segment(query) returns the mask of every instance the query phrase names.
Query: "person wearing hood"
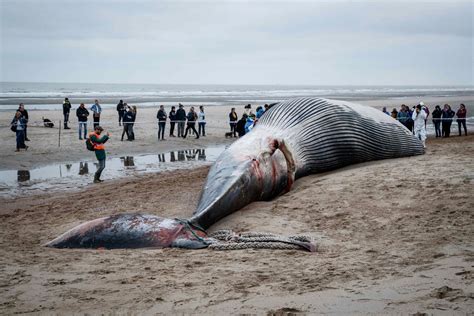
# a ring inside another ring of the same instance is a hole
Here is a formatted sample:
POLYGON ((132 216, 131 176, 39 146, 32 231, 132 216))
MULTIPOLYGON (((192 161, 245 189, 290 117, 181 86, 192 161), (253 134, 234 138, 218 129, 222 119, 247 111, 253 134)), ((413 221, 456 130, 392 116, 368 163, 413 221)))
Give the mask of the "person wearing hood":
POLYGON ((455 113, 451 108, 449 104, 445 104, 443 109, 442 112, 442 133, 443 137, 449 137, 450 135, 450 130, 453 118, 455 114, 455 113))
POLYGON ((426 148, 425 142, 426 140, 426 130, 425 121, 427 117, 427 115, 420 104, 418 104, 412 114, 413 126, 413 130, 416 138, 418 138, 422 143, 424 148, 426 148))
POLYGON ((70 129, 68 126, 69 117, 71 106, 71 104, 67 97, 64 101, 63 103, 63 107, 64 125, 64 129, 70 129))
POLYGON ((441 127, 441 121, 442 111, 439 105, 436 105, 435 109, 432 114, 432 121, 435 128, 436 137, 442 137, 440 125, 441 127))

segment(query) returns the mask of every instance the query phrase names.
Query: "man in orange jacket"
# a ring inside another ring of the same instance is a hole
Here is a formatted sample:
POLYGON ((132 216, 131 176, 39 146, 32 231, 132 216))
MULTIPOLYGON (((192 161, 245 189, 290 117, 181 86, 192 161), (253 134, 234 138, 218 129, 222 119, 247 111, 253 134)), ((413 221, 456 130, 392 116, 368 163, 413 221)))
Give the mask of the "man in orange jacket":
POLYGON ((102 172, 105 168, 106 157, 105 148, 105 143, 109 138, 109 132, 101 136, 103 129, 100 125, 97 125, 94 130, 89 137, 91 141, 94 146, 94 150, 98 161, 99 162, 99 166, 94 176, 94 183, 98 183, 103 182, 100 178, 102 172))

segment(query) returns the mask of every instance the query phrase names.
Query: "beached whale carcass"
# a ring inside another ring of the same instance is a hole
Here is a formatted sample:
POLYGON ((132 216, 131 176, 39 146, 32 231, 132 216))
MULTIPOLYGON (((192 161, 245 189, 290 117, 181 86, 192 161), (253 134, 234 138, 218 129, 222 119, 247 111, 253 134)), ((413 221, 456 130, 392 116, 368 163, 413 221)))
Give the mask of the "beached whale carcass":
POLYGON ((295 179, 311 174, 331 170, 352 164, 374 160, 424 154, 423 145, 410 131, 397 121, 376 109, 348 102, 316 98, 298 98, 278 103, 265 113, 251 132, 238 140, 222 153, 211 168, 201 193, 197 208, 188 220, 167 219, 152 215, 122 214, 102 218, 81 224, 48 243, 47 246, 62 248, 75 248, 79 247, 94 248, 177 247, 190 248, 202 248, 208 245, 205 230, 224 217, 257 200, 268 200, 290 190, 295 179))

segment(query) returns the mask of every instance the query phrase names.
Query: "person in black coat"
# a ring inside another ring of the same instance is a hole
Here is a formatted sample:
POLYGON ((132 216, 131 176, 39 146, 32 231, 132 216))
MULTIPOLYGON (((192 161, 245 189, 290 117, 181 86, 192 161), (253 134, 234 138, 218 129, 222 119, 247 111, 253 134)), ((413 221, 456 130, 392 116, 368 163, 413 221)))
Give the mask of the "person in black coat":
POLYGON ((450 104, 445 104, 442 113, 442 133, 443 137, 449 137, 450 135, 450 130, 453 119, 455 112, 450 109, 452 108, 448 105, 450 104))
POLYGON ((195 127, 196 122, 197 118, 197 115, 194 110, 194 107, 191 107, 190 110, 187 115, 187 127, 185 133, 184 132, 183 138, 186 138, 187 134, 189 130, 193 130, 196 136, 196 139, 199 139, 199 135, 195 127))
POLYGON ((238 121, 236 126, 236 130, 239 136, 240 137, 244 136, 246 132, 245 131, 245 126, 247 121, 248 115, 244 113, 242 116, 242 118, 238 121))
POLYGON ((175 137, 174 132, 176 122, 177 118, 176 107, 174 106, 172 106, 169 114, 170 124, 170 137, 175 137))
POLYGON ((163 105, 160 105, 160 107, 157 113, 158 125, 159 125, 158 134, 158 139, 159 141, 161 136, 161 140, 164 140, 164 133, 166 122, 167 116, 163 105))
POLYGON ((89 114, 89 112, 85 107, 84 103, 81 103, 79 107, 79 108, 76 109, 76 115, 78 119, 79 126, 78 127, 79 140, 82 140, 82 134, 85 140, 87 136, 87 122, 89 114), (83 128, 83 133, 82 131, 83 128))
POLYGON ((120 100, 116 107, 117 113, 118 111, 118 116, 119 126, 121 126, 122 119, 124 114, 125 114, 126 108, 123 102, 123 100, 120 100))
POLYGON ((121 141, 123 141, 125 133, 127 136, 127 140, 131 142, 132 138, 130 131, 132 125, 134 121, 134 115, 132 111, 131 107, 127 106, 127 109, 123 116, 122 120, 123 124, 123 132, 121 137, 121 141))
POLYGON ((435 129, 436 137, 442 137, 440 125, 441 127, 441 121, 442 111, 439 105, 436 105, 435 109, 432 114, 432 121, 434 125, 435 129))
POLYGON ((184 128, 186 120, 186 113, 184 109, 182 104, 179 104, 179 107, 176 113, 176 120, 178 124, 178 137, 180 137, 184 136, 184 128))
POLYGON ((20 102, 18 110, 21 114, 21 118, 22 116, 26 121, 24 124, 24 140, 26 141, 30 141, 28 137, 27 136, 27 125, 29 118, 28 111, 24 108, 24 104, 20 102))
POLYGON ((63 107, 64 125, 64 129, 70 129, 68 126, 69 116, 71 107, 72 107, 70 102, 67 97, 65 99, 63 103, 63 107))

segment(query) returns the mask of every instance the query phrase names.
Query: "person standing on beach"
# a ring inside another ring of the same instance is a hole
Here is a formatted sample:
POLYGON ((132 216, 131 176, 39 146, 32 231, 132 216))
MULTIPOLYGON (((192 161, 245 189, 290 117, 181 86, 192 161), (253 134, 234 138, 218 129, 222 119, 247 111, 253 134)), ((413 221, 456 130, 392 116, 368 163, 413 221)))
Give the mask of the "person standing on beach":
POLYGON ((23 148, 26 150, 30 147, 25 145, 25 132, 27 120, 24 117, 20 111, 17 111, 11 123, 11 127, 12 131, 15 131, 16 135, 16 152, 18 152, 23 148))
POLYGON ((126 108, 122 100, 121 99, 117 105, 116 109, 118 113, 118 116, 119 126, 121 126, 122 119, 124 114, 126 110, 126 108))
POLYGON ((455 112, 451 110, 451 108, 449 104, 445 104, 443 109, 442 112, 442 136, 445 137, 449 137, 450 135, 450 130, 453 118, 455 114, 455 112))
POLYGON ((137 108, 134 104, 131 109, 132 116, 132 120, 128 130, 130 135, 131 140, 133 141, 135 140, 134 129, 134 124, 136 120, 137 112, 137 108))
POLYGON ((71 106, 71 104, 67 97, 64 101, 63 103, 63 107, 64 125, 64 129, 70 129, 68 126, 69 117, 71 106))
POLYGON ((440 129, 441 123, 441 119, 442 111, 439 105, 436 105, 435 109, 432 114, 432 121, 435 128, 436 137, 440 137, 442 136, 441 131, 441 127, 440 129))
POLYGON ((426 140, 426 130, 425 121, 427 116, 425 111, 422 109, 422 105, 418 104, 412 114, 412 119, 414 122, 414 131, 415 137, 419 139, 422 143, 424 148, 426 148, 425 142, 426 140))
POLYGON ((457 121, 458 125, 459 135, 460 137, 462 135, 461 130, 461 126, 462 124, 465 134, 466 137, 467 135, 467 130, 466 123, 467 111, 464 104, 460 104, 460 108, 457 110, 456 115, 458 117, 457 121))
POLYGON ((79 126, 78 127, 79 140, 82 140, 82 134, 85 140, 86 139, 87 131, 87 119, 89 115, 89 112, 85 107, 84 103, 81 103, 79 107, 76 111, 76 115, 78 119, 79 126), (83 133, 82 131, 83 128, 83 133))
POLYGON ((200 106, 199 108, 200 110, 198 114, 198 135, 201 136, 205 137, 205 125, 206 125, 204 109, 203 106, 200 106))
POLYGON ((94 176, 94 183, 99 183, 104 181, 100 179, 102 173, 105 168, 106 164, 106 160, 105 143, 109 138, 109 132, 102 136, 103 129, 100 125, 94 126, 94 132, 91 133, 89 137, 94 147, 94 151, 99 164, 98 168, 94 176))
POLYGON ((426 125, 428 117, 429 117, 430 113, 428 106, 424 104, 425 103, 421 101, 419 104, 421 105, 422 109, 426 114, 425 124, 425 128, 426 130, 426 125))
POLYGON ((92 107, 90 108, 93 113, 93 118, 94 124, 93 122, 94 128, 100 125, 100 117, 102 110, 98 100, 95 100, 95 101, 94 105, 90 106, 92 107))
POLYGON ((131 107, 127 105, 127 103, 124 104, 126 110, 124 114, 122 119, 123 125, 123 130, 121 138, 121 141, 123 141, 125 133, 127 136, 127 140, 130 141, 132 140, 130 134, 130 127, 133 122, 133 115, 131 107))
POLYGON ((24 104, 20 102, 18 110, 21 114, 21 115, 26 121, 24 124, 24 141, 30 141, 30 140, 27 136, 27 130, 29 117, 28 112, 24 107, 24 104))
POLYGON ((160 105, 160 107, 157 113, 158 125, 159 129, 158 130, 158 140, 164 140, 164 134, 167 116, 166 111, 165 113, 164 106, 162 105, 160 105))
POLYGON ((176 107, 174 106, 172 106, 169 114, 170 124, 170 132, 169 136, 171 137, 175 137, 174 132, 176 121, 177 120, 176 115, 176 107))
POLYGON ((406 111, 407 115, 406 125, 409 130, 413 133, 414 133, 414 122, 412 116, 413 118, 413 114, 415 111, 415 105, 412 110, 407 106, 405 106, 406 111))
POLYGON ((186 138, 187 134, 190 129, 193 130, 196 136, 196 139, 199 139, 199 135, 195 128, 195 123, 197 119, 197 115, 194 110, 194 107, 191 107, 190 110, 187 115, 187 127, 183 136, 183 138, 186 138))
POLYGON ((236 127, 238 119, 238 116, 236 112, 235 113, 235 108, 231 108, 231 112, 229 114, 229 118, 230 130, 234 138, 235 136, 236 138, 236 127))
POLYGON ((239 136, 240 137, 244 136, 246 132, 245 130, 245 126, 247 122, 247 118, 248 118, 247 114, 244 113, 242 116, 242 118, 237 122, 236 126, 236 130, 239 136))
POLYGON ((178 125, 178 137, 183 137, 184 135, 184 128, 186 120, 186 113, 184 109, 183 110, 183 106, 180 102, 179 105, 179 107, 176 113, 176 117, 178 125))
POLYGON ((400 110, 397 115, 397 120, 403 125, 408 128, 407 123, 407 114, 408 116, 407 110, 407 106, 404 104, 402 104, 400 110))
POLYGON ((382 112, 387 115, 390 116, 390 114, 387 110, 386 107, 383 107, 382 112))

